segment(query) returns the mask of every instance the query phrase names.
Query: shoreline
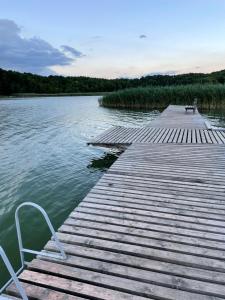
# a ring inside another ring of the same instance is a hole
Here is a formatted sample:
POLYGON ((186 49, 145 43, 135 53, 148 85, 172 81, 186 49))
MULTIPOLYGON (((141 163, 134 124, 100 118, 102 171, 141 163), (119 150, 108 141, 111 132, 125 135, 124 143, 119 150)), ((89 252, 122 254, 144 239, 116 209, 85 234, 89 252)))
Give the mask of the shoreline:
POLYGON ((0 95, 0 100, 5 99, 9 100, 10 99, 24 98, 28 98, 33 97, 31 98, 40 97, 58 97, 63 96, 61 97, 72 96, 102 96, 108 94, 110 94, 110 92, 88 92, 84 93, 64 93, 50 94, 46 93, 42 94, 34 93, 21 93, 10 95, 0 95))

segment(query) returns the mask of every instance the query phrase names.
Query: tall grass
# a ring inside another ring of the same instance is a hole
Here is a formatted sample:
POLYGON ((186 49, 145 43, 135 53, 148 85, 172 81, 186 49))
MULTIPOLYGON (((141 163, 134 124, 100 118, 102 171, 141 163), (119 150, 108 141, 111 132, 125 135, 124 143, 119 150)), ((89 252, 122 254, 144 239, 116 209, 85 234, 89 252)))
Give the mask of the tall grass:
POLYGON ((192 85, 179 85, 159 87, 145 87, 125 89, 106 95, 99 99, 100 105, 106 107, 120 108, 143 109, 160 109, 164 108, 170 104, 184 105, 193 103, 194 98, 198 98, 198 107, 201 109, 207 109, 225 107, 225 85, 221 84, 196 84, 192 85))

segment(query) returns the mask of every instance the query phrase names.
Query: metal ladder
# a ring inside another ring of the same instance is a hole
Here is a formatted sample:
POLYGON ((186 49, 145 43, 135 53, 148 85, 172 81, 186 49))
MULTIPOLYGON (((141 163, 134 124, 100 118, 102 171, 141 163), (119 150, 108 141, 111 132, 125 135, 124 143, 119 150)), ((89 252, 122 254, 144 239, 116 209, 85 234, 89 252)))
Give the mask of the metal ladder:
POLYGON ((6 300, 11 299, 6 295, 2 295, 3 291, 13 282, 14 282, 18 290, 22 300, 28 300, 26 293, 21 283, 18 278, 18 275, 22 272, 25 267, 26 263, 24 257, 24 253, 28 253, 30 254, 50 257, 52 258, 66 260, 66 255, 53 227, 51 222, 45 210, 40 206, 32 202, 24 202, 18 206, 15 212, 15 220, 17 236, 19 247, 20 257, 21 263, 21 267, 15 272, 3 248, 0 245, 0 256, 10 275, 10 279, 6 283, 0 290, 0 300, 6 300), (23 247, 20 223, 19 218, 19 213, 20 209, 25 206, 31 206, 35 208, 40 211, 46 222, 52 235, 52 238, 55 243, 59 253, 57 254, 53 252, 45 251, 36 251, 31 249, 27 249, 23 247))

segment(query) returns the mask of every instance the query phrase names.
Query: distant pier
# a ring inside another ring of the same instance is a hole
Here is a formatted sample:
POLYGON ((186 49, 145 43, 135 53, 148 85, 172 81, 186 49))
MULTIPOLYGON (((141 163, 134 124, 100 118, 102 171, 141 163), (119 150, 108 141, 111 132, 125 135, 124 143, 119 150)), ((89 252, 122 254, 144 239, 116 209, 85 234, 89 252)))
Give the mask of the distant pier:
MULTIPOLYGON (((171 300, 214 300, 225 299, 225 132, 207 129, 204 118, 198 113, 185 112, 184 106, 170 106, 146 128, 133 128, 114 127, 88 143, 89 144, 112 147, 123 147, 127 149, 109 169, 58 230, 57 234, 67 254, 67 260, 39 257, 33 259, 19 277, 30 299, 78 300, 83 299, 128 300, 154 299, 171 300)), ((18 297, 18 293, 13 283, 7 290, 10 295, 18 297)), ((45 245, 45 250, 56 251, 54 243, 50 241, 45 245)))

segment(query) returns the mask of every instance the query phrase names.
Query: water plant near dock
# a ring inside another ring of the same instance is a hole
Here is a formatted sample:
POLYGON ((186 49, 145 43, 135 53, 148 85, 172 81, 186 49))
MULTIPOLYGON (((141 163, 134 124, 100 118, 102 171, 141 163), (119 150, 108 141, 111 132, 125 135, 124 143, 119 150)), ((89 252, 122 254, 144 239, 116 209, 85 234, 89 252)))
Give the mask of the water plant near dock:
POLYGON ((106 95, 99 99, 100 105, 106 107, 124 108, 139 109, 162 109, 169 105, 169 104, 184 105, 193 103, 193 98, 198 98, 198 107, 201 109, 207 109, 225 107, 225 84, 192 84, 190 85, 183 85, 161 86, 154 86, 134 88, 126 89, 122 90, 106 95))

